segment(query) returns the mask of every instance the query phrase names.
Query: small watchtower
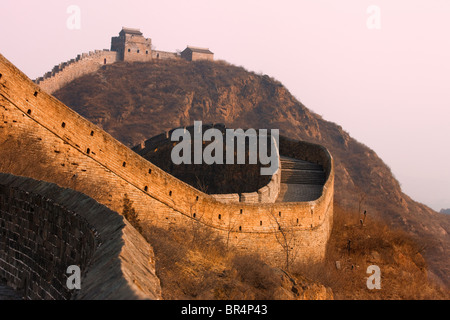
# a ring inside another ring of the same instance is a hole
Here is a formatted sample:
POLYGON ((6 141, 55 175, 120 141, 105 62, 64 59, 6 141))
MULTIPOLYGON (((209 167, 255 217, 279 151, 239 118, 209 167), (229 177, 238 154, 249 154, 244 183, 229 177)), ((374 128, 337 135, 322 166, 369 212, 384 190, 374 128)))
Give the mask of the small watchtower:
POLYGON ((118 60, 123 61, 148 61, 152 60, 151 39, 144 37, 142 32, 138 29, 128 28, 123 27, 120 32, 118 37, 112 37, 111 44, 111 51, 118 52, 118 60))
POLYGON ((181 52, 181 57, 186 60, 189 61, 208 60, 213 61, 214 59, 214 53, 212 52, 207 48, 203 48, 191 46, 187 46, 185 50, 181 52))

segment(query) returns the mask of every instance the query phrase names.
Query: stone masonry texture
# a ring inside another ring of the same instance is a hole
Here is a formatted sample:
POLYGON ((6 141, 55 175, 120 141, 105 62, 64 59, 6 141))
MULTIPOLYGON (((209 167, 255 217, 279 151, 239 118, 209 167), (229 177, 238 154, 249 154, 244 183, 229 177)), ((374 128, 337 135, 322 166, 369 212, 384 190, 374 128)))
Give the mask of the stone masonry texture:
POLYGON ((155 275, 154 255, 152 249, 137 231, 120 215, 81 193, 46 182, 0 173, 0 278, 6 279, 7 284, 22 294, 25 299, 157 299, 161 298, 159 279, 155 275), (82 273, 81 290, 70 291, 67 287, 67 268, 72 265, 80 266, 82 273))

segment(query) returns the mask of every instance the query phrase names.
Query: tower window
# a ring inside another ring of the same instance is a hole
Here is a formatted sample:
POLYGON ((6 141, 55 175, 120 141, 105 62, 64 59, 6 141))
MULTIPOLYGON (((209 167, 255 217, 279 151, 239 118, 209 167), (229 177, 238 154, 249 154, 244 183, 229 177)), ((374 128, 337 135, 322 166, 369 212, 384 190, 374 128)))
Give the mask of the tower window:
POLYGON ((128 49, 128 52, 131 52, 131 49, 128 49))
POLYGON ((138 48, 137 53, 140 53, 140 50, 138 48))
POLYGON ((146 50, 146 54, 150 53, 148 52, 150 51, 146 50))
POLYGON ((30 115, 31 115, 32 112, 31 109, 28 109, 27 114, 30 115))
POLYGON ((106 57, 104 60, 104 64, 106 65, 107 61, 106 57))
POLYGON ((62 128, 65 128, 66 126, 65 122, 64 122, 61 124, 62 128))

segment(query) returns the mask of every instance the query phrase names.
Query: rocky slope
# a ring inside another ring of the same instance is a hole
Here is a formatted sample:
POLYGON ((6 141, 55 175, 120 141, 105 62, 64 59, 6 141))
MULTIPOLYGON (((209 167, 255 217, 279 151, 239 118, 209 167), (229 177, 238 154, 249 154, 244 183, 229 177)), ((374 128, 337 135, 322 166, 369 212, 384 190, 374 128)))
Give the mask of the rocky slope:
POLYGON ((130 147, 164 131, 181 126, 192 125, 194 120, 201 120, 205 123, 224 123, 231 128, 276 128, 283 135, 325 145, 335 158, 336 170, 336 199, 339 205, 355 212, 355 219, 359 220, 359 213, 365 210, 373 217, 380 218, 413 234, 421 243, 430 267, 430 275, 449 285, 450 248, 450 216, 441 214, 413 200, 402 192, 401 188, 388 166, 371 149, 355 140, 338 125, 323 119, 296 100, 282 84, 266 75, 259 75, 222 62, 210 62, 160 61, 147 63, 118 63, 104 67, 97 72, 77 79, 55 93, 56 97, 80 114, 101 127, 130 147))

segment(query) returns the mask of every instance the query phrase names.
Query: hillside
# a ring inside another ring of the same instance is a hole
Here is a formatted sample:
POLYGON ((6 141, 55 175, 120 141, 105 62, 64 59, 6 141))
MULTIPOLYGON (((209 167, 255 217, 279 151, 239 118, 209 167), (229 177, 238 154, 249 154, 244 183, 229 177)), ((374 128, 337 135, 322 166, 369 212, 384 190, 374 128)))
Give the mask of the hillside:
POLYGON ((155 250, 156 272, 162 283, 162 294, 164 299, 230 299, 234 300, 269 299, 293 300, 350 299, 377 300, 396 299, 449 299, 449 291, 442 290, 430 284, 426 275, 427 266, 420 252, 420 246, 403 231, 390 227, 369 217, 362 226, 353 219, 353 214, 335 206, 334 226, 330 239, 324 264, 314 265, 297 264, 291 267, 290 273, 270 266, 256 255, 240 254, 227 249, 226 245, 207 230, 175 229, 167 231, 152 227, 145 230, 143 234, 155 250), (367 266, 377 264, 383 271, 381 290, 368 290, 361 279, 365 279, 367 266), (348 239, 352 240, 352 246, 348 249, 348 239))
POLYGON ((440 213, 445 214, 450 214, 450 209, 441 209, 440 213))
POLYGON ((100 126, 116 138, 131 147, 166 130, 181 126, 191 125, 194 120, 201 120, 205 123, 224 123, 231 128, 279 128, 282 135, 325 145, 335 158, 336 170, 336 201, 342 207, 354 213, 355 221, 359 221, 359 213, 365 209, 371 217, 381 219, 414 235, 420 242, 433 275, 438 276, 446 285, 450 284, 448 268, 450 260, 450 217, 436 212, 425 206, 414 201, 402 192, 399 183, 393 176, 388 166, 370 149, 349 136, 341 127, 312 112, 294 98, 282 84, 266 75, 259 75, 222 62, 208 62, 161 61, 144 63, 118 63, 102 67, 98 72, 77 79, 54 94, 57 98, 94 123, 100 126))

